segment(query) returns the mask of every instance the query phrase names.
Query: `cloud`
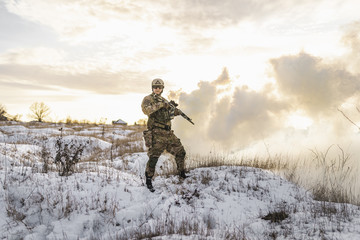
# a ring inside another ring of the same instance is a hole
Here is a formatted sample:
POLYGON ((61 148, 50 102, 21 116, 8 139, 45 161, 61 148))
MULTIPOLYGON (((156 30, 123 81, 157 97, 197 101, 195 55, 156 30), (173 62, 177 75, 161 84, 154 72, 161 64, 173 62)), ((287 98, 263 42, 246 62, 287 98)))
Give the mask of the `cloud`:
POLYGON ((44 1, 38 0, 21 0, 17 1, 11 0, 5 0, 5 6, 9 11, 26 19, 49 27, 56 31, 62 39, 67 41, 73 39, 81 39, 94 29, 105 27, 101 24, 105 22, 114 24, 102 29, 102 34, 98 34, 96 41, 108 39, 112 37, 111 31, 117 33, 122 30, 129 22, 140 19, 144 16, 148 16, 145 8, 132 1, 120 1, 90 0, 85 3, 81 0, 75 0, 71 1, 63 0, 44 1), (117 20, 117 24, 112 21, 117 20), (121 25, 121 21, 125 23, 121 25))
MULTIPOLYGON (((30 82, 13 81, 9 81, 1 79, 0 82, 1 90, 7 89, 3 92, 5 93, 5 92, 9 93, 10 91, 16 89, 18 93, 19 91, 19 90, 23 89, 24 90, 54 90, 53 88, 45 86, 42 86, 37 84, 33 84, 30 82)), ((5 94, 1 94, 2 96, 5 94)), ((14 95, 13 93, 12 95, 14 95)))
POLYGON ((50 1, 32 0, 6 0, 5 5, 9 11, 31 21, 45 25, 53 29, 65 40, 67 40, 85 35, 95 29, 98 29, 95 32, 102 30, 102 34, 98 34, 97 39, 105 39, 120 35, 131 35, 139 29, 143 32, 148 28, 163 26, 170 26, 171 28, 194 33, 193 29, 210 29, 236 25, 243 21, 260 21, 272 16, 284 16, 293 18, 301 13, 310 12, 318 6, 313 1, 307 0, 291 2, 284 0, 262 1, 246 0, 229 0, 223 1, 209 0, 191 1, 193 0, 175 1, 160 0, 156 1, 143 0, 121 1, 99 0, 90 0, 85 3, 81 0, 54 0, 50 1), (132 29, 127 28, 129 24, 132 24, 132 29), (143 24, 133 24, 141 21, 143 24), (312 3, 311 9, 307 4, 312 3))
POLYGON ((290 55, 270 60, 273 70, 273 75, 276 80, 280 93, 287 98, 292 104, 294 109, 300 108, 305 110, 309 116, 316 118, 320 116, 324 116, 333 114, 339 106, 345 102, 350 98, 358 94, 360 89, 360 76, 352 74, 340 65, 336 64, 327 64, 319 57, 315 57, 302 51, 297 55, 290 55))
POLYGON ((348 55, 344 57, 344 61, 350 70, 354 73, 360 74, 360 71, 358 67, 360 63, 360 54, 359 56, 360 48, 360 21, 356 21, 343 27, 344 33, 343 38, 342 36, 342 41, 346 47, 348 47, 350 51, 348 55))
POLYGON ((346 46, 351 47, 349 48, 353 51, 351 52, 358 53, 360 50, 360 32, 359 34, 360 28, 360 21, 356 21, 358 22, 351 23, 344 27, 345 31, 345 33, 342 39, 346 46))
POLYGON ((160 12, 164 24, 179 27, 188 30, 192 28, 200 28, 204 29, 209 28, 221 28, 229 26, 233 26, 245 21, 260 22, 270 18, 285 18, 293 21, 298 18, 313 12, 321 5, 321 1, 314 3, 314 1, 307 0, 292 2, 284 0, 278 0, 270 1, 262 0, 258 1, 250 0, 227 0, 223 1, 209 0, 201 0, 197 1, 187 0, 182 1, 163 1, 163 4, 168 8, 166 12, 160 12))
POLYGON ((51 48, 38 47, 36 48, 21 48, 11 49, 4 53, 0 55, 0 63, 23 64, 27 64, 46 65, 56 65, 63 62, 64 57, 65 58, 66 54, 64 51, 51 48))
POLYGON ((140 72, 133 71, 111 72, 100 69, 93 69, 86 73, 77 73, 76 71, 70 72, 61 68, 35 65, 7 64, 0 64, 0 79, 4 79, 0 83, 9 85, 8 81, 15 81, 12 85, 14 86, 19 84, 17 82, 22 81, 24 88, 27 85, 43 87, 77 89, 102 94, 115 94, 138 93, 145 93, 149 91, 149 82, 150 76, 154 75, 153 72, 140 72))
POLYGON ((103 94, 145 93, 149 91, 149 82, 152 78, 151 77, 158 74, 158 70, 144 69, 142 71, 132 70, 127 70, 124 68, 116 68, 104 63, 99 63, 95 65, 87 61, 79 62, 67 60, 67 55, 63 51, 50 48, 20 48, 10 50, 0 55, 0 86, 12 87, 15 89, 19 88, 28 90, 37 88, 42 89, 46 88, 55 90, 61 88, 74 89, 103 94))

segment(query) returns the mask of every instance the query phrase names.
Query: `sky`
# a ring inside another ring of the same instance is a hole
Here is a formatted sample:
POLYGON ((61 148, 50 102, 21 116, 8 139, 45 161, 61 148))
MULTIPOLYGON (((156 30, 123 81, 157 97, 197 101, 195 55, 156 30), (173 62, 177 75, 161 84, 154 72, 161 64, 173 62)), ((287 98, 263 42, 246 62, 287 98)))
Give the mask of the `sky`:
MULTIPOLYGON (((226 0, 222 1, 208 0, 159 1, 141 0, 122 1, 108 0, 0 0, 0 103, 6 107, 9 114, 23 114, 22 120, 28 120, 29 108, 33 102, 43 102, 51 108, 51 121, 63 120, 69 115, 72 119, 96 121, 105 118, 109 122, 120 118, 131 124, 145 117, 140 108, 142 99, 151 92, 151 80, 159 77, 165 81, 164 96, 179 101, 179 107, 195 120, 195 126, 188 126, 185 120, 176 119, 177 128, 186 145, 199 144, 208 152, 207 146, 242 148, 251 144, 267 146, 266 140, 294 143, 308 142, 308 137, 324 144, 340 138, 357 139, 353 134, 357 129, 338 112, 339 108, 356 121, 359 114, 356 110, 359 97, 360 30, 359 3, 355 0, 290 1, 286 0, 226 0), (290 140, 285 137, 300 135, 302 140, 290 140), (191 136, 196 132, 200 139, 191 136)), ((354 145, 352 139, 346 146, 354 145)))

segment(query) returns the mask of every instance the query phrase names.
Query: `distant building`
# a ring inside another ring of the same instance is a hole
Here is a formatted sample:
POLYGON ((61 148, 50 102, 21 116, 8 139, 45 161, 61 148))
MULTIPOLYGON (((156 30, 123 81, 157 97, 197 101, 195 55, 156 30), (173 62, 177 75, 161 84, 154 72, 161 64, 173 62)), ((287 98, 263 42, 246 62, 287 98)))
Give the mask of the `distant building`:
POLYGON ((124 121, 120 119, 119 119, 115 121, 112 121, 112 124, 115 125, 126 125, 128 124, 124 121))

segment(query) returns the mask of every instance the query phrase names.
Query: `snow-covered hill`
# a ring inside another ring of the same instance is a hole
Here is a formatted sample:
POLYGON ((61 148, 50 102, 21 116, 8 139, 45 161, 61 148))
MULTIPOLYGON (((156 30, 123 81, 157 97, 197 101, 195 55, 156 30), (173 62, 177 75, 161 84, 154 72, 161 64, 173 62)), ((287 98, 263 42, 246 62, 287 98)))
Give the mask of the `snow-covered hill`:
POLYGON ((35 127, 15 125, 13 126, 0 126, 0 169, 1 173, 0 206, 0 239, 151 239, 360 239, 360 211, 358 206, 315 201, 310 194, 303 189, 268 171, 249 167, 231 166, 200 168, 190 170, 188 179, 182 180, 172 174, 175 163, 169 154, 162 155, 157 166, 157 175, 153 183, 156 191, 151 194, 144 185, 143 173, 147 159, 140 133, 136 128, 113 127, 109 128, 99 127, 76 129, 70 127, 59 130, 59 126, 35 127), (48 149, 53 155, 55 139, 62 133, 68 138, 87 143, 82 162, 78 164, 75 173, 69 176, 60 176, 52 164, 48 173, 42 173, 43 149, 48 149), (120 150, 122 146, 131 149, 144 149, 136 152, 120 150), (114 139, 120 141, 116 147, 114 139))

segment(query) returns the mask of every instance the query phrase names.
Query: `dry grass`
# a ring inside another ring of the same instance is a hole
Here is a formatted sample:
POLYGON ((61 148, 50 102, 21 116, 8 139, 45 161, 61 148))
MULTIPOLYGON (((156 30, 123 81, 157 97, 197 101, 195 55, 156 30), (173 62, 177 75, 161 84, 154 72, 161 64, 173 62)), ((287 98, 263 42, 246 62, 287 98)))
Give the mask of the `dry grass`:
POLYGON ((280 155, 278 155, 272 158, 268 157, 264 158, 257 156, 251 158, 245 157, 232 156, 225 154, 220 154, 212 153, 214 154, 202 155, 189 155, 187 159, 187 169, 193 169, 201 167, 207 167, 230 166, 242 166, 258 168, 269 170, 278 170, 287 169, 291 167, 291 165, 288 160, 280 155))
POLYGON ((315 199, 322 201, 328 201, 342 203, 353 203, 359 205, 360 199, 356 198, 353 193, 355 189, 353 187, 357 179, 355 178, 358 174, 354 174, 356 170, 353 166, 354 165, 351 160, 349 155, 345 153, 343 149, 339 146, 337 146, 339 152, 337 157, 333 158, 328 157, 328 153, 333 146, 330 146, 324 153, 314 150, 313 153, 315 163, 317 168, 321 170, 321 173, 315 183, 314 182, 313 191, 315 199))
POLYGON ((348 203, 360 205, 360 196, 356 184, 358 179, 356 173, 358 169, 354 167, 355 163, 351 160, 350 155, 345 153, 343 149, 339 146, 330 146, 324 153, 316 150, 312 150, 312 158, 308 159, 293 159, 289 156, 285 157, 278 155, 272 157, 260 158, 262 157, 246 158, 231 157, 223 154, 213 154, 205 156, 195 155, 189 156, 186 162, 186 166, 189 170, 201 167, 236 166, 242 166, 258 168, 272 171, 284 177, 288 180, 311 191, 315 199, 321 201, 327 201, 341 203, 348 203), (330 157, 329 154, 330 149, 339 151, 337 157, 330 157))

